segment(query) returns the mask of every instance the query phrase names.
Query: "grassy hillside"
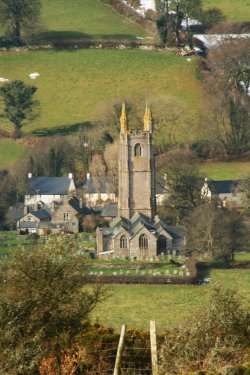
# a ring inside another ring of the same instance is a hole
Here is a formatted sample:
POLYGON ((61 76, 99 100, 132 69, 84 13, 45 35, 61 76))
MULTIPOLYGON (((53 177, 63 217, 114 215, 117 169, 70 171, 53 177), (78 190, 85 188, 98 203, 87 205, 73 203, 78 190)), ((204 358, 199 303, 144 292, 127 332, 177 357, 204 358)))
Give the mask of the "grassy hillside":
MULTIPOLYGON (((170 285, 164 286, 126 285, 115 285, 107 288, 110 294, 109 298, 95 310, 95 316, 102 324, 116 328, 118 330, 123 323, 133 327, 142 328, 149 328, 149 320, 156 320, 157 329, 172 328, 175 326, 182 325, 197 312, 202 309, 208 298, 210 285, 192 286, 184 286, 170 285)), ((214 270, 211 275, 213 282, 218 281, 224 286, 236 288, 242 297, 245 305, 250 305, 249 291, 250 283, 250 274, 249 270, 214 270)))
POLYGON ((201 172, 209 178, 212 179, 216 180, 239 179, 245 178, 249 176, 250 176, 250 162, 245 162, 236 161, 232 162, 208 162, 203 164, 201 168, 201 172))
POLYGON ((4 139, 0 139, 0 168, 5 168, 11 166, 11 164, 15 163, 24 153, 27 149, 28 148, 20 144, 17 144, 14 140, 4 139))
POLYGON ((44 31, 41 36, 42 39, 47 40, 56 40, 77 38, 110 39, 116 39, 121 40, 126 39, 135 39, 136 36, 145 36, 145 31, 139 25, 127 19, 119 14, 110 7, 106 5, 100 0, 75 0, 71 1, 65 0, 58 0, 54 1, 48 0, 41 0, 42 4, 41 21, 44 31))
MULTIPOLYGON (((38 88, 36 96, 40 103, 40 116, 37 120, 23 128, 26 132, 70 127, 77 123, 95 119, 95 112, 99 106, 117 97, 128 98, 134 98, 140 96, 152 98, 162 94, 168 94, 178 97, 178 100, 183 102, 187 108, 187 115, 189 119, 189 127, 185 129, 185 137, 191 138, 195 136, 193 128, 204 100, 204 95, 200 81, 196 77, 195 63, 188 63, 185 58, 161 52, 157 52, 134 50, 78 50, 74 52, 62 51, 58 52, 52 51, 43 51, 27 53, 9 53, 1 55, 0 66, 1 76, 11 79, 20 79, 30 84, 35 84, 38 88), (36 81, 29 80, 29 73, 38 71, 41 75, 36 81)), ((5 120, 0 127, 10 131, 10 124, 5 120)))
POLYGON ((217 7, 221 9, 226 17, 228 21, 236 22, 237 21, 250 21, 250 1, 248 0, 204 0, 204 4, 206 8, 217 7))

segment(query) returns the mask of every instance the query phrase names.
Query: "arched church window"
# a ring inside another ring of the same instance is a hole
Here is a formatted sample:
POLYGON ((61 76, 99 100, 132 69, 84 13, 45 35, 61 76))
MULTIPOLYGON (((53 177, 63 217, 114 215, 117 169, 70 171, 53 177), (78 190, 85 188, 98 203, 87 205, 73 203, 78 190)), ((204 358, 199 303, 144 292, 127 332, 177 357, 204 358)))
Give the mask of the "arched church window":
POLYGON ((135 157, 139 157, 142 156, 142 148, 140 144, 138 142, 134 147, 134 155, 135 157))
POLYGON ((127 249, 127 237, 124 235, 120 237, 120 248, 123 249, 127 249))
POLYGON ((108 244, 107 248, 108 246, 108 251, 109 251, 113 250, 113 244, 112 240, 110 240, 109 239, 108 244))
POLYGON ((166 251, 167 247, 167 240, 165 236, 161 235, 160 235, 158 239, 158 244, 157 249, 159 253, 162 252, 166 251))
POLYGON ((139 238, 139 248, 144 249, 148 249, 148 239, 146 235, 144 234, 142 234, 139 238))

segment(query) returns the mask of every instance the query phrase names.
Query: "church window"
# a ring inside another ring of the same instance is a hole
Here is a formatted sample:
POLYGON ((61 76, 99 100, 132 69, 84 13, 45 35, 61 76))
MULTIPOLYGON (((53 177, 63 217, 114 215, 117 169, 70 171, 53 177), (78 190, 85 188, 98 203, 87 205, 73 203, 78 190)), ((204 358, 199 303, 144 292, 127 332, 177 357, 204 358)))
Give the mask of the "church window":
POLYGON ((108 247, 108 251, 114 250, 113 249, 113 244, 112 240, 109 240, 107 246, 108 247))
POLYGON ((142 149, 140 144, 138 142, 134 147, 134 155, 135 157, 139 157, 142 156, 142 149))
POLYGON ((146 235, 144 234, 142 234, 139 238, 139 248, 146 249, 148 248, 148 239, 146 235))
POLYGON ((165 236, 160 235, 158 239, 158 251, 159 253, 164 252, 167 248, 167 240, 165 236))
POLYGON ((69 214, 67 212, 63 214, 64 222, 70 221, 69 220, 69 214))
POLYGON ((120 237, 120 248, 123 249, 127 249, 127 239, 125 235, 124 235, 120 237))

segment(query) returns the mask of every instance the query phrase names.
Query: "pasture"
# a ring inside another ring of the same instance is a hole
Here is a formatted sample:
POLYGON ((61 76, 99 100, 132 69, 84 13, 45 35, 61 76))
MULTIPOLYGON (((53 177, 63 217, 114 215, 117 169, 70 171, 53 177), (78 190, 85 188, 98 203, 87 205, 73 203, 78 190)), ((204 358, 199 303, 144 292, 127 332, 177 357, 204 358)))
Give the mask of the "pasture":
POLYGON ((209 8, 216 7, 222 10, 223 14, 226 16, 226 20, 229 21, 233 22, 250 21, 250 1, 248 0, 205 0, 204 3, 205 8, 209 8))
POLYGON ((20 159, 27 149, 28 148, 21 144, 19 144, 13 140, 9 139, 0 139, 0 168, 4 168, 9 167, 18 160, 20 159))
POLYGON ((228 270, 212 270, 211 275, 212 283, 205 285, 196 285, 192 286, 178 285, 155 286, 135 285, 113 285, 107 287, 107 296, 104 302, 97 307, 94 313, 93 320, 97 319, 101 324, 113 327, 119 331, 121 324, 127 324, 131 327, 140 328, 148 328, 149 324, 149 320, 155 320, 158 330, 167 329, 188 324, 188 322, 197 312, 203 308, 208 299, 209 292, 211 285, 217 282, 227 287, 231 287, 236 289, 241 297, 244 304, 250 307, 250 298, 249 294, 250 282, 250 274, 249 269, 232 269, 228 270))
POLYGON ((209 178, 215 180, 219 180, 242 179, 250 176, 250 162, 236 161, 232 161, 234 162, 204 162, 202 165, 200 170, 202 174, 203 174, 209 178))
MULTIPOLYGON (((52 1, 50 0, 41 0, 42 5, 41 14, 41 20, 42 30, 39 36, 39 42, 67 39, 75 39, 84 38, 102 40, 100 39, 111 40, 129 40, 134 39, 138 36, 145 36, 145 30, 137 24, 124 17, 99 0, 73 0, 75 1, 61 0, 52 1)), ((0 36, 4 31, 0 29, 0 36)))
MULTIPOLYGON (((164 52, 133 50, 77 50, 73 52, 67 51, 56 51, 49 50, 34 52, 6 53, 1 56, 0 65, 1 76, 12 80, 21 78, 25 83, 34 84, 38 89, 35 97, 40 103, 39 118, 23 127, 24 133, 43 134, 49 135, 51 131, 58 134, 78 128, 77 124, 87 122, 95 119, 95 113, 100 107, 116 98, 133 100, 138 97, 143 98, 144 102, 161 95, 168 95, 178 100, 186 109, 189 126, 177 127, 177 139, 191 139, 196 137, 196 131, 199 114, 204 103, 204 93, 201 83, 196 76, 196 59, 189 62, 183 57, 177 56, 164 52), (30 72, 39 72, 40 76, 35 81, 29 78, 30 72)), ((5 130, 10 131, 12 126, 7 120, 3 120, 0 127, 5 130)))

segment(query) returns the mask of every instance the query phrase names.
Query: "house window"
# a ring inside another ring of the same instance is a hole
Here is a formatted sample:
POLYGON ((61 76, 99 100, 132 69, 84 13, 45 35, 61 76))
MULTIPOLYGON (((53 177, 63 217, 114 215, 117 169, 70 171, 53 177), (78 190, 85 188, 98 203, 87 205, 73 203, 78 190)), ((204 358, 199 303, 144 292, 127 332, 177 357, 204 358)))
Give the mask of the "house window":
POLYGON ((139 157, 142 156, 142 149, 140 144, 138 142, 134 147, 134 155, 135 157, 139 157))
POLYGON ((69 221, 69 214, 67 212, 63 214, 64 220, 65 222, 69 221))
POLYGON ((144 249, 148 249, 148 239, 146 235, 144 234, 142 234, 139 238, 139 248, 144 249))
POLYGON ((124 235, 120 237, 120 248, 123 249, 127 249, 127 239, 125 235, 124 235))
POLYGON ((30 216, 28 216, 27 219, 28 222, 31 222, 32 221, 32 217, 30 216))

